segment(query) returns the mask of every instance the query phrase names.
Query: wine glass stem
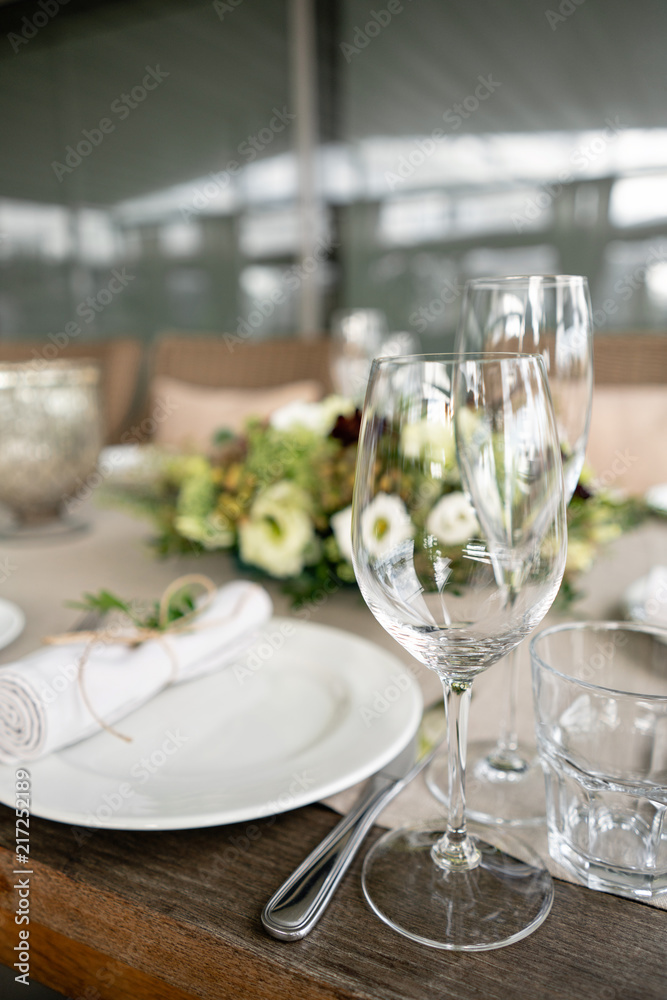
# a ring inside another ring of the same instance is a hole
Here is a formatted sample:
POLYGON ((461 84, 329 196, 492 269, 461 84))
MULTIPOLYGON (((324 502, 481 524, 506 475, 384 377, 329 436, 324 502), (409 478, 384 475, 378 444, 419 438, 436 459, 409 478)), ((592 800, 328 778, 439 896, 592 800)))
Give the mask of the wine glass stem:
POLYGON ((431 850, 432 859, 440 868, 451 871, 467 871, 476 868, 482 858, 472 839, 467 834, 465 816, 465 771, 468 715, 471 695, 471 682, 451 681, 442 676, 447 722, 449 788, 449 804, 447 829, 431 850))
POLYGON ((501 728, 497 744, 486 761, 491 767, 504 772, 523 772, 528 768, 529 764, 519 751, 518 738, 516 724, 519 676, 520 672, 519 667, 518 649, 514 648, 507 656, 505 667, 507 698, 505 710, 501 718, 501 728))
POLYGON ((518 749, 518 739, 516 727, 516 720, 518 693, 519 665, 516 647, 508 654, 506 676, 508 680, 507 689, 508 694, 505 717, 501 724, 501 730, 498 742, 498 748, 509 753, 514 752, 518 749))

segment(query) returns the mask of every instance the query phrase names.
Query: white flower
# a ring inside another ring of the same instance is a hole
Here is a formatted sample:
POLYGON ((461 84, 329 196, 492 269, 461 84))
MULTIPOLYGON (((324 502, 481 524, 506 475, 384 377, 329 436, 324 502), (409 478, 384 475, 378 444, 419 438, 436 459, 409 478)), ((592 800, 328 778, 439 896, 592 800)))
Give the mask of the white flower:
POLYGON ((239 526, 239 538, 240 554, 244 562, 257 566, 278 579, 298 575, 303 568, 315 541, 313 524, 307 510, 308 497, 300 488, 289 482, 283 481, 273 485, 258 496, 251 509, 249 519, 239 526))
POLYGON ((399 497, 381 492, 377 494, 361 515, 360 523, 363 543, 366 550, 371 557, 382 559, 406 540, 414 536, 414 527, 404 503, 399 497))
POLYGON ((462 492, 453 492, 442 497, 429 514, 426 523, 427 530, 434 535, 445 545, 460 545, 464 543, 478 531, 479 527, 474 510, 467 498, 462 492))
POLYGON ((349 562, 352 563, 352 544, 351 539, 352 517, 352 507, 350 505, 332 516, 330 520, 331 525, 337 544, 342 556, 349 562))
POLYGON ((593 563, 595 555, 595 547, 593 543, 588 541, 574 539, 570 537, 568 541, 566 563, 566 572, 571 573, 583 573, 588 571, 591 567, 593 563))
POLYGON ((423 419, 403 426, 401 437, 401 449, 405 457, 416 460, 422 458, 432 461, 438 461, 450 467, 455 464, 455 446, 452 428, 447 422, 423 419))
POLYGON ((206 550, 213 550, 231 547, 234 541, 234 531, 229 521, 225 518, 214 512, 203 518, 185 515, 180 515, 175 518, 175 528, 183 537, 201 543, 206 550))
POLYGON ((325 433, 329 433, 333 428, 339 416, 349 416, 353 415, 356 409, 356 405, 354 401, 344 396, 333 394, 326 398, 319 404, 322 410, 323 420, 328 427, 325 433))
POLYGON ((271 426, 278 430, 287 431, 299 427, 309 430, 321 436, 326 436, 333 428, 339 415, 351 415, 354 411, 355 405, 352 401, 341 396, 332 395, 319 402, 311 403, 296 401, 289 403, 275 411, 270 419, 271 426))

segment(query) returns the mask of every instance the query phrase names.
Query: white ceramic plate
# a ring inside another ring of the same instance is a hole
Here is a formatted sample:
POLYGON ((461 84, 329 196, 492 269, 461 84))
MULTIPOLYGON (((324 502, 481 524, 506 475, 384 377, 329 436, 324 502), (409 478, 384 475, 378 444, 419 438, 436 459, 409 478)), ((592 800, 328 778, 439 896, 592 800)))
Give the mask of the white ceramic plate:
MULTIPOLYGON (((133 737, 130 743, 104 732, 26 766, 31 776, 31 811, 36 816, 77 825, 128 830, 158 830, 195 828, 256 819, 311 803, 349 787, 382 767, 406 745, 420 723, 422 700, 418 684, 401 661, 372 643, 334 628, 275 617, 238 665, 168 689, 116 725, 120 732, 133 737)), ((13 805, 15 766, 0 766, 0 801, 13 805)))
POLYGON ((15 604, 4 599, 0 599, 0 649, 3 649, 16 639, 22 632, 25 626, 25 616, 21 609, 15 604))

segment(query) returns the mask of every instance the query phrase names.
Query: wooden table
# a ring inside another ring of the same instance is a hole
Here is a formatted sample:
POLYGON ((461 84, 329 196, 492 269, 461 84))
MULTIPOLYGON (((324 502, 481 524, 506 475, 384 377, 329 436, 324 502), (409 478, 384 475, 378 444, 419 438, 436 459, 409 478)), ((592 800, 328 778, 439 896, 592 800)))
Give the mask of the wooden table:
MULTIPOLYGON (((508 948, 477 954, 439 952, 416 945, 390 931, 368 909, 362 897, 358 858, 318 927, 301 943, 280 943, 262 932, 259 916, 266 899, 337 820, 324 805, 313 805, 265 820, 195 831, 133 833, 83 829, 32 818, 30 829, 30 976, 78 1000, 216 998, 309 998, 454 998, 458 1000, 539 1000, 625 1000, 667 997, 667 912, 557 880, 553 911, 538 932, 508 948)), ((126 590, 130 565, 133 595, 156 595, 167 580, 193 568, 192 560, 158 564, 136 548, 144 530, 118 513, 95 514, 95 531, 66 545, 10 550, 12 569, 1 594, 20 603, 33 624, 3 657, 6 662, 34 648, 36 622, 41 633, 68 626, 74 614, 63 612, 62 600, 105 585, 126 590)), ((0 962, 12 965, 17 941, 14 811, 0 806, 0 962)), ((613 587, 608 566, 602 565, 587 611, 597 615, 638 574, 638 559, 653 559, 666 537, 640 533, 617 544, 613 587)), ((314 611, 314 620, 358 630, 396 650, 352 594, 339 594, 314 611)), ((193 564, 222 581, 228 571, 220 561, 193 564)), ((285 603, 276 595, 278 613, 285 613, 285 603)))
MULTIPOLYGON (((34 860, 30 931, 31 975, 73 997, 172 1000, 188 998, 259 998, 263 1000, 345 998, 453 998, 463 1000, 518 998, 565 1000, 663 1000, 667 994, 667 912, 558 881, 553 911, 538 932, 508 948, 477 954, 446 953, 424 948, 399 937, 373 916, 362 898, 358 860, 317 928, 302 942, 282 943, 269 938, 261 929, 259 914, 269 895, 334 823, 335 815, 317 804, 256 823, 194 831, 152 834, 91 831, 89 838, 64 825, 35 820, 31 827, 31 848, 34 860)), ((2 892, 0 960, 10 965, 17 934, 13 919, 13 813, 2 807, 0 818, 0 865, 2 892)))

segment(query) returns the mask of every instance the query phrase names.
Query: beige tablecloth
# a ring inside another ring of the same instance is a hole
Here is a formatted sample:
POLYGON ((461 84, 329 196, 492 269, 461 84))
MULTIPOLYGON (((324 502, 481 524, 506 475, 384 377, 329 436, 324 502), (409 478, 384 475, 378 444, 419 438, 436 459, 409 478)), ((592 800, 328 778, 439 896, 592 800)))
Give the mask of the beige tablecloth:
MULTIPOLYGON (((102 586, 128 597, 154 599, 176 577, 189 572, 205 572, 219 585, 236 576, 231 560, 223 556, 158 559, 147 549, 150 527, 118 511, 89 508, 91 530, 50 542, 0 542, 0 597, 16 602, 24 611, 28 623, 22 635, 0 654, 0 663, 8 663, 34 650, 46 634, 64 631, 74 625, 80 613, 64 607, 65 600, 78 599, 84 591, 98 591, 102 586)), ((587 595, 564 616, 573 619, 616 617, 620 600, 627 586, 658 564, 667 565, 667 521, 655 520, 621 538, 601 557, 582 583, 587 595)), ((355 588, 334 593, 307 611, 311 621, 345 629, 373 640, 408 664, 420 682, 427 704, 441 692, 438 677, 412 660, 375 621, 355 588)), ((469 729, 469 742, 494 737, 498 731, 498 714, 504 704, 504 674, 501 665, 482 674, 475 682, 469 729)), ((442 812, 420 777, 385 810, 379 822, 391 826, 414 820, 430 819, 442 812)), ((520 649, 521 673, 518 720, 520 738, 533 741, 533 718, 527 642, 520 649)), ((547 859, 545 827, 523 827, 520 834, 547 859)), ((360 790, 355 787, 326 801, 335 809, 345 812, 360 790)), ((268 584, 278 616, 290 614, 290 604, 277 585, 268 584)), ((550 859, 548 864, 555 876, 574 881, 550 859)), ((564 618, 551 611, 548 622, 564 618)))

